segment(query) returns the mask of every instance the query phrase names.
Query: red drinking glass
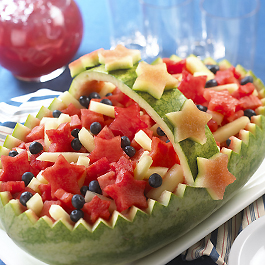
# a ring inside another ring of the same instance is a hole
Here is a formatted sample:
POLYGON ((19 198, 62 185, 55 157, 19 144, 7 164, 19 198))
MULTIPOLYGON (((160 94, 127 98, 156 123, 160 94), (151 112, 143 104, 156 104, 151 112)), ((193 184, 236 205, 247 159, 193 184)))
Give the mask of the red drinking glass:
POLYGON ((62 73, 66 66, 76 53, 82 40, 83 32, 83 20, 79 9, 74 0, 0 0, 0 64, 19 79, 27 81, 39 81, 41 82, 50 80, 62 73))

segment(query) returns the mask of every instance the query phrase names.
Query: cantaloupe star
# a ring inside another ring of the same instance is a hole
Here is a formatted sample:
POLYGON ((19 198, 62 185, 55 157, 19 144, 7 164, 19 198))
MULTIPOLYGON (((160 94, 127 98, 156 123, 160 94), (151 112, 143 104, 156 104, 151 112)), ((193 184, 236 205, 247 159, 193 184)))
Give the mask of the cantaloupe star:
POLYGON ((133 86, 133 90, 143 91, 147 92, 151 95, 157 99, 160 99, 165 89, 171 89, 177 87, 177 86, 179 82, 177 79, 167 72, 167 68, 165 63, 161 63, 153 65, 151 65, 147 63, 142 61, 142 63, 141 61, 136 69, 137 76, 138 76, 133 86))
POLYGON ((235 176, 229 172, 227 167, 228 161, 228 155, 221 153, 217 153, 209 159, 204 158, 200 157, 197 158, 198 166, 198 174, 194 185, 197 187, 202 187, 206 188, 210 195, 214 200, 223 199, 225 188, 236 180, 235 176))
POLYGON ((132 68, 134 64, 140 60, 141 59, 141 55, 139 50, 133 49, 128 49, 119 43, 114 50, 103 50, 99 51, 98 55, 99 57, 99 63, 104 64, 107 71, 110 71, 118 69, 125 69, 132 68))
POLYGON ((184 104, 181 111, 168 113, 166 115, 175 128, 174 135, 175 133, 175 141, 179 142, 188 138, 189 138, 201 144, 206 143, 207 139, 205 133, 205 126, 211 118, 212 116, 205 112, 199 110, 193 102, 192 100, 188 99, 184 104))

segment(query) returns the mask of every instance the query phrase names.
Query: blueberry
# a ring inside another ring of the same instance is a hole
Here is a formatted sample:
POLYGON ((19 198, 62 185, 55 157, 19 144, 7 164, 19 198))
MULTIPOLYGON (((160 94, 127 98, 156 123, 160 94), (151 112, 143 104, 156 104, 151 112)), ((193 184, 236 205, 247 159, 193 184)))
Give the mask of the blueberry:
POLYGON ((127 146, 130 146, 131 143, 129 138, 126 136, 122 136, 121 139, 121 146, 123 149, 127 146))
POLYGON ((244 109, 244 116, 247 116, 250 120, 252 116, 256 116, 256 112, 254 110, 250 109, 246 109, 245 111, 244 109))
POLYGON ((99 102, 101 103, 112 106, 113 105, 111 101, 112 100, 110 100, 106 98, 104 99, 103 99, 99 102))
POLYGON ((205 112, 207 111, 207 107, 206 106, 198 105, 200 104, 196 105, 199 110, 205 112))
POLYGON ((71 135, 76 138, 78 138, 78 134, 80 131, 80 129, 76 128, 71 131, 71 135))
POLYGON ((71 146, 75 151, 79 151, 82 147, 82 144, 78 138, 74 138, 71 142, 71 146))
POLYGON ((80 220, 80 219, 84 217, 84 214, 82 210, 77 209, 73 210, 70 214, 70 219, 74 222, 76 222, 80 220))
POLYGON ((82 186, 80 190, 81 193, 84 197, 86 194, 86 193, 89 189, 89 187, 87 186, 82 186))
POLYGON ((90 93, 89 98, 92 99, 99 99, 102 97, 98 94, 100 93, 95 92, 91 92, 93 93, 90 93))
POLYGON ((164 136, 165 134, 163 130, 159 127, 158 126, 156 131, 158 136, 159 135, 160 136, 164 136))
POLYGON ((229 148, 229 146, 231 143, 231 139, 228 138, 226 141, 227 148, 228 146, 229 148))
POLYGON ((90 126, 90 130, 92 134, 96 135, 101 131, 102 127, 100 123, 98 122, 93 122, 90 126))
POLYGON ((85 200, 83 196, 78 194, 74 194, 76 195, 73 195, 71 202, 72 202, 73 207, 77 208, 75 209, 80 209, 84 206, 85 202, 85 200))
POLYGON ((154 173, 151 175, 150 176, 148 180, 150 186, 154 188, 157 188, 161 186, 162 184, 162 178, 158 173, 154 173))
POLYGON ((27 185, 28 187, 28 185, 33 178, 34 177, 33 173, 29 172, 25 172, 22 176, 22 181, 24 181, 26 187, 27 185))
POLYGON ((134 147, 130 146, 126 146, 124 149, 125 153, 130 157, 133 157, 135 155, 136 151, 134 147))
POLYGON ((8 155, 11 157, 14 157, 19 154, 18 153, 16 150, 11 150, 8 155))
POLYGON ((100 194, 102 194, 102 191, 98 181, 96 180, 94 180, 90 182, 89 185, 89 191, 94 192, 100 194))
POLYGON ((41 152, 42 150, 43 152, 43 148, 42 144, 36 141, 35 141, 31 143, 29 147, 29 152, 30 150, 31 154, 37 154, 41 152))
POLYGON ((80 96, 79 101, 80 103, 83 107, 88 108, 90 101, 90 100, 89 96, 80 96))
POLYGON ((216 80, 215 79, 211 79, 207 81, 205 85, 205 88, 208 88, 218 86, 218 84, 216 80))
POLYGON ((252 76, 245 76, 245 77, 241 79, 240 84, 243 85, 247 84, 248 83, 253 83, 253 81, 254 81, 252 76))
POLYGON ((20 197, 20 199, 19 199, 21 204, 24 206, 26 206, 27 201, 34 195, 30 192, 26 191, 27 192, 23 192, 20 197))
POLYGON ((55 118, 59 118, 59 116, 63 113, 59 110, 54 110, 52 113, 53 117, 55 118))
POLYGON ((107 97, 110 96, 114 95, 113 94, 109 92, 109 94, 108 92, 105 96, 107 97))
POLYGON ((217 65, 208 65, 210 64, 206 65, 206 66, 212 73, 216 74, 216 72, 220 70, 219 66, 217 65))

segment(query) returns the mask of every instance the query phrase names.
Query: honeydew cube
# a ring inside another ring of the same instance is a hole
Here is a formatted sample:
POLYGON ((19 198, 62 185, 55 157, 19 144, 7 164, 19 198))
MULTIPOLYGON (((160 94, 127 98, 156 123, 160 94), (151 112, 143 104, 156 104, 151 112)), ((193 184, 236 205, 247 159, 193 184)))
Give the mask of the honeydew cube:
POLYGON ((146 179, 148 179, 151 175, 155 173, 159 174, 162 178, 164 177, 168 170, 168 168, 166 167, 150 167, 147 171, 145 176, 143 177, 146 179))
POLYGON ((158 136, 157 131, 157 129, 159 126, 157 123, 155 124, 151 127, 149 128, 153 133, 154 136, 158 136))
POLYGON ((134 139, 140 146, 146 150, 151 151, 151 147, 152 141, 149 137, 143 130, 139 130, 135 135, 134 139))
POLYGON ((219 91, 228 90, 228 91, 230 94, 236 91, 237 89, 238 91, 239 85, 235 83, 231 83, 231 84, 220 85, 213 87, 209 88, 216 91, 219 91))
POLYGON ((78 137, 82 145, 86 148, 88 152, 92 152, 94 150, 95 146, 94 138, 92 134, 84 127, 79 131, 78 136, 78 137))
POLYGON ((61 113, 58 119, 58 125, 62 124, 63 123, 69 122, 70 124, 71 120, 71 117, 67 114, 61 113))
POLYGON ((60 100, 66 105, 68 106, 69 105, 72 103, 75 107, 80 109, 83 108, 83 107, 76 98, 75 98, 67 91, 65 91, 65 92, 61 94, 58 98, 60 100))
POLYGON ((69 222, 71 222, 70 215, 59 205, 54 205, 56 204, 52 205, 51 206, 49 210, 49 213, 53 219, 58 220, 65 220, 69 222))
POLYGON ((88 167, 90 163, 90 160, 88 156, 79 156, 77 161, 77 165, 85 165, 83 166, 88 167))
POLYGON ((178 185, 184 181, 184 178, 183 171, 180 165, 179 164, 175 164, 166 174, 163 179, 162 185, 160 187, 151 189, 147 194, 147 197, 156 200, 158 200, 163 191, 168 190, 166 191, 172 192, 176 189, 178 185))
POLYGON ((41 196, 40 197, 39 193, 35 193, 27 202, 26 205, 28 208, 29 209, 30 209, 38 215, 41 213, 43 206, 43 202, 41 196))
POLYGON ((44 152, 36 158, 38 159, 36 160, 46 161, 55 162, 57 159, 59 155, 63 155, 66 160, 70 163, 72 162, 75 163, 77 162, 79 157, 82 156, 87 156, 88 154, 89 153, 85 153, 69 152, 44 152))
POLYGON ((114 106, 112 106, 102 103, 91 100, 89 105, 89 109, 92 111, 103 114, 104 115, 114 118, 115 118, 115 113, 114 106))
POLYGON ((45 131, 44 138, 44 146, 46 147, 46 151, 50 145, 50 142, 48 137, 46 133, 46 130, 55 129, 57 129, 58 125, 58 118, 45 117, 41 120, 40 124, 44 124, 45 125, 44 130, 45 131))
POLYGON ((28 127, 30 129, 34 128, 35 126, 39 125, 40 121, 40 120, 31 114, 29 114, 24 124, 24 126, 28 127))
POLYGON ((28 185, 28 187, 37 192, 40 192, 39 187, 39 185, 42 183, 36 178, 34 176, 28 185))
POLYGON ((37 180, 42 184, 48 184, 48 181, 43 177, 42 172, 44 171, 40 171, 36 177, 37 180))
POLYGON ((177 187, 174 193, 175 195, 179 197, 183 197, 184 195, 184 193, 186 189, 187 185, 185 184, 180 183, 177 187))
POLYGON ((142 155, 139 160, 139 161, 136 166, 134 170, 134 178, 138 180, 143 180, 146 175, 148 170, 153 162, 152 158, 148 155, 142 155))
POLYGON ((101 89, 99 93, 100 96, 103 97, 107 94, 110 93, 111 93, 115 90, 116 86, 113 84, 109 82, 104 82, 104 85, 101 89))
POLYGON ((67 108, 67 106, 58 98, 54 98, 50 105, 49 105, 48 109, 50 109, 52 111, 57 110, 61 110, 67 108))

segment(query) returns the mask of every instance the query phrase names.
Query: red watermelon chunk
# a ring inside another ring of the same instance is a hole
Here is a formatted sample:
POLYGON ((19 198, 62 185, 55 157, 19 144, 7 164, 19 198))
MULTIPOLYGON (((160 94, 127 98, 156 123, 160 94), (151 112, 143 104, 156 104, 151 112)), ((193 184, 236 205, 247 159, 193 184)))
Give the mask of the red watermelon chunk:
POLYGON ((248 83, 244 85, 240 85, 238 89, 231 94, 234 97, 238 99, 245 96, 249 96, 254 92, 255 88, 256 87, 252 84, 254 83, 248 83))
POLYGON ((112 139, 114 136, 114 135, 111 130, 110 130, 108 126, 104 126, 103 128, 99 133, 98 135, 97 133, 97 137, 98 137, 108 140, 108 139, 112 139))
POLYGON ((178 88, 184 95, 186 97, 189 99, 191 99, 197 104, 201 104, 205 103, 205 99, 203 95, 204 93, 204 89, 206 82, 207 76, 199 76, 195 77, 191 74, 188 71, 184 70, 182 76, 182 80, 178 88))
POLYGON ((71 115, 71 120, 70 125, 71 131, 74 129, 82 129, 82 123, 78 115, 76 114, 72 116, 71 115))
POLYGON ((103 114, 92 111, 88 109, 82 109, 81 112, 81 118, 82 126, 89 130, 90 130, 90 125, 94 122, 99 122, 103 128, 104 124, 104 118, 103 114))
POLYGON ((24 181, 9 181, 5 182, 0 182, 0 192, 4 191, 8 191, 12 194, 23 191, 25 189, 25 185, 24 181))
POLYGON ((51 218, 51 220, 55 221, 50 215, 49 211, 51 206, 53 205, 57 205, 62 206, 62 204, 59 200, 53 201, 55 200, 47 200, 45 201, 44 201, 42 210, 39 216, 41 217, 44 216, 49 216, 47 217, 51 218))
POLYGON ((46 133, 51 143, 48 150, 50 152, 67 152, 74 151, 72 147, 71 146, 71 142, 74 138, 71 134, 70 122, 66 122, 59 125, 57 129, 51 129, 46 131, 46 133))
POLYGON ((86 172, 86 178, 84 182, 84 185, 88 186, 91 181, 94 180, 95 180, 100 176, 104 174, 108 171, 110 170, 110 164, 109 160, 105 157, 101 157, 101 158, 97 160, 93 163, 87 167, 86 172))
POLYGON ((180 163, 179 159, 177 155, 171 142, 166 143, 157 137, 153 137, 152 140, 150 156, 153 160, 152 166, 158 166, 170 168, 174 165, 180 163))
POLYGON ((146 182, 142 180, 136 180, 130 172, 124 170, 120 175, 118 182, 117 179, 115 183, 116 184, 105 186, 104 190, 110 197, 114 199, 118 211, 121 212, 125 210, 134 205, 137 207, 142 208, 146 208, 147 206, 147 201, 144 192, 146 184, 146 182))
POLYGON ((228 69, 224 70, 220 70, 216 72, 215 79, 217 81, 218 85, 223 85, 233 83, 238 83, 238 82, 234 75, 233 69, 228 69))
POLYGON ((186 59, 181 60, 177 62, 168 58, 163 58, 163 62, 166 64, 168 73, 173 74, 178 74, 182 73, 183 70, 186 69, 186 59))
POLYGON ((70 103, 67 108, 61 111, 62 113, 67 114, 70 116, 77 115, 80 117, 81 115, 81 110, 79 108, 75 107, 76 106, 72 103, 70 103))
POLYGON ((122 169, 124 169, 132 174, 133 174, 134 169, 136 165, 136 163, 131 160, 127 158, 122 156, 117 162, 114 162, 110 164, 111 167, 113 171, 115 171, 117 175, 122 169))
POLYGON ((98 196, 94 196, 92 200, 89 202, 84 204, 83 208, 82 208, 84 212, 88 214, 90 216, 90 220, 93 224, 98 218, 104 218, 102 219, 108 220, 110 216, 109 208, 110 204, 110 201, 100 199, 98 196))
POLYGON ((71 192, 66 192, 64 189, 60 188, 58 189, 54 192, 55 199, 56 197, 62 204, 67 211, 71 211, 75 209, 72 204, 72 198, 74 194, 70 193, 71 192))
POLYGON ((115 135, 126 136, 131 140, 133 139, 135 134, 138 130, 147 128, 148 126, 146 123, 141 120, 140 115, 140 108, 138 104, 135 103, 126 108, 115 107, 115 118, 113 122, 111 123, 109 127, 115 135))
POLYGON ((51 185, 50 183, 46 184, 42 184, 42 182, 39 186, 39 188, 41 195, 43 201, 50 200, 52 200, 51 191, 51 185))
POLYGON ((105 139, 95 136, 94 138, 95 146, 94 150, 90 153, 89 157, 91 162, 93 163, 103 157, 106 157, 110 163, 113 162, 117 162, 120 158, 122 156, 128 157, 121 147, 121 137, 117 136, 111 139, 105 139))
POLYGON ((14 157, 8 156, 1 156, 2 168, 2 170, 0 174, 0 181, 21 181, 21 180, 23 173, 31 171, 30 170, 30 165, 28 159, 28 155, 27 151, 23 151, 14 157))
POLYGON ((243 110, 250 109, 254 110, 260 106, 262 106, 262 103, 260 99, 256 96, 252 94, 251 95, 243 97, 239 99, 239 104, 240 106, 243 110))
POLYGON ((67 192, 75 194, 80 194, 80 189, 82 186, 84 182, 85 174, 85 166, 72 164, 68 163, 66 159, 65 159, 63 155, 59 155, 54 165, 50 167, 45 169, 42 173, 43 177, 51 184, 51 195, 53 199, 55 197, 54 192, 55 194, 56 190, 61 188, 65 190, 67 192))
POLYGON ((102 191, 103 191, 103 195, 106 196, 105 192, 103 190, 106 186, 110 185, 115 184, 116 178, 116 173, 114 171, 110 171, 98 177, 97 180, 99 184, 102 191))
POLYGON ((32 142, 39 139, 44 139, 44 124, 40 124, 42 125, 34 126, 36 127, 32 128, 31 132, 27 135, 25 141, 28 142, 32 142))

